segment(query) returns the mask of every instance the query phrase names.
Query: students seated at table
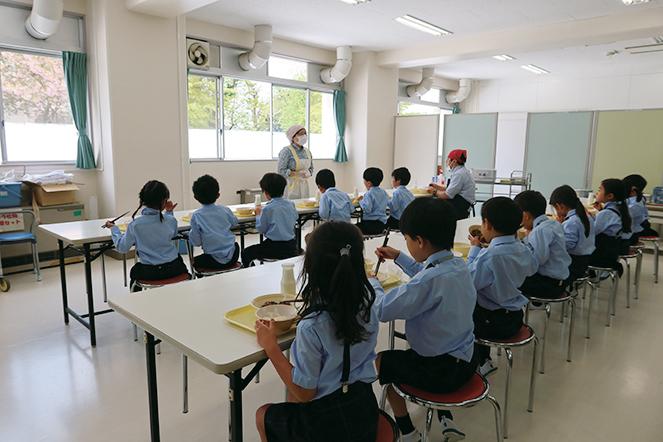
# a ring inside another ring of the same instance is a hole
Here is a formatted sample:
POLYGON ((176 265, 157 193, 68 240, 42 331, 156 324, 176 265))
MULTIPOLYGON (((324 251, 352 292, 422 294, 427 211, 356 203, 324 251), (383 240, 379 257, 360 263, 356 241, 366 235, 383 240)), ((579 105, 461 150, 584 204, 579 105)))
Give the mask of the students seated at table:
POLYGON ((623 179, 628 197, 627 202, 630 215, 632 219, 632 235, 630 243, 632 245, 637 244, 641 236, 658 236, 658 232, 652 228, 648 218, 648 210, 646 206, 646 199, 643 194, 643 192, 647 185, 646 179, 640 175, 634 174, 628 176, 623 179))
POLYGON ((545 197, 537 191, 527 190, 517 195, 514 200, 523 212, 522 225, 528 233, 524 241, 531 249, 538 264, 538 268, 535 274, 526 278, 521 288, 522 293, 526 296, 552 299, 561 297, 566 289, 566 282, 569 276, 569 267, 571 263, 571 258, 567 252, 564 231, 561 224, 545 215, 547 203, 545 197))
MULTIPOLYGON (((514 336, 523 324, 523 307, 529 302, 519 289, 527 277, 533 275, 537 269, 537 262, 528 247, 517 239, 515 235, 521 224, 522 212, 512 199, 505 197, 494 197, 482 205, 481 214, 482 219, 481 236, 467 237, 472 245, 467 261, 474 285, 477 291, 477 302, 474 312, 474 332, 476 337, 488 339, 504 339, 514 336), (487 248, 481 248, 481 237, 490 244, 487 248)), ((489 346, 477 346, 477 357, 481 374, 487 376, 497 369, 492 363, 489 346)))
POLYGON ((285 178, 276 173, 267 173, 262 178, 259 183, 264 196, 268 203, 263 207, 256 207, 256 230, 265 237, 263 242, 246 248, 241 256, 244 267, 248 267, 255 259, 286 259, 298 255, 295 231, 295 226, 298 216, 294 202, 283 198, 284 191, 287 184, 285 178))
POLYGON ((392 197, 388 204, 390 215, 387 222, 387 226, 391 229, 398 230, 399 228, 400 219, 404 210, 415 198, 414 196, 406 186, 408 185, 411 179, 411 175, 408 169, 404 167, 396 168, 392 173, 392 186, 394 190, 392 197))
MULTIPOLYGON (((376 252, 379 258, 393 260, 411 279, 407 283, 388 292, 382 297, 378 295, 379 317, 381 321, 405 320, 405 330, 410 350, 389 350, 380 353, 376 362, 380 384, 401 383, 435 393, 447 393, 455 391, 465 384, 473 375, 477 367, 477 361, 474 349, 473 314, 476 302, 476 294, 468 268, 462 259, 454 257, 451 251, 456 228, 456 214, 450 203, 439 199, 426 198, 414 200, 404 211, 399 224, 411 256, 390 247, 380 247, 376 252)), ((402 435, 402 441, 420 441, 420 434, 413 426, 404 401, 390 385, 387 390, 388 398, 402 435)), ((441 422, 444 439, 460 440, 465 435, 454 425, 450 411, 440 411, 437 415, 441 422)))
POLYGON ((386 212, 389 199, 387 194, 380 186, 384 176, 382 170, 374 167, 370 167, 365 170, 363 174, 364 185, 368 191, 363 195, 359 197, 359 203, 362 210, 362 216, 361 221, 357 225, 365 235, 377 235, 383 232, 388 218, 386 212))
POLYGON ((319 215, 323 221, 329 221, 350 222, 354 208, 351 200, 347 193, 339 190, 335 187, 336 185, 334 173, 328 169, 322 169, 316 175, 315 181, 321 194, 320 200, 319 215))
POLYGON ((191 214, 189 238, 191 244, 196 247, 202 246, 204 253, 194 257, 194 268, 201 269, 223 270, 232 267, 237 263, 240 253, 240 248, 235 239, 235 235, 230 229, 238 225, 238 220, 229 208, 215 204, 220 195, 220 189, 218 181, 210 175, 202 175, 193 184, 192 189, 195 199, 203 206, 191 214))
POLYGON ((553 191, 550 198, 550 204, 555 208, 557 221, 561 223, 564 231, 566 248, 571 258, 571 263, 569 267, 570 272, 567 285, 584 276, 587 272, 591 256, 595 249, 595 234, 594 219, 589 216, 585 207, 578 197, 576 191, 568 185, 563 185, 553 191))
POLYGON ((353 224, 332 222, 320 225, 311 234, 305 254, 302 274, 304 285, 300 293, 303 301, 300 311, 301 317, 291 349, 291 362, 285 357, 278 344, 273 324, 262 322, 256 322, 257 341, 266 353, 287 389, 290 402, 264 405, 257 410, 256 423, 262 441, 338 442, 342 441, 375 442, 378 418, 378 408, 371 384, 377 378, 374 365, 379 323, 377 316, 376 293, 367 278, 364 266, 364 247, 361 232, 353 224))
POLYGON ((169 200, 170 194, 166 185, 160 181, 152 180, 144 185, 139 194, 139 206, 132 215, 132 220, 129 224, 124 235, 113 222, 107 221, 105 226, 111 229, 112 240, 116 249, 121 253, 128 253, 135 244, 139 260, 131 269, 130 273, 131 287, 134 292, 141 289, 134 287, 134 282, 138 280, 152 281, 166 279, 188 273, 187 268, 183 261, 173 240, 178 232, 178 224, 173 215, 173 210, 178 205, 169 200), (134 217, 142 207, 141 215, 138 219, 134 217))
POLYGON ((595 219, 596 248, 590 259, 590 265, 607 268, 615 268, 621 276, 623 269, 618 260, 619 255, 628 251, 628 241, 624 239, 623 234, 630 234, 631 228, 631 220, 626 200, 626 190, 623 182, 618 179, 610 178, 602 181, 597 194, 595 207, 600 209, 595 219))

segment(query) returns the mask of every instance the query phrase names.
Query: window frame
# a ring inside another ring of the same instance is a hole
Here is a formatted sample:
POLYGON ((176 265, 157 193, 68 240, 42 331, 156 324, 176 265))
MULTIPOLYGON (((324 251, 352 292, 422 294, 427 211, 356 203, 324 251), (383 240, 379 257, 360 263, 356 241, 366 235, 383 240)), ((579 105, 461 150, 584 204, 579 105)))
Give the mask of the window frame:
MULTIPOLYGON (((54 160, 50 161, 46 160, 26 161, 8 161, 7 156, 6 131, 5 122, 5 115, 3 98, 2 79, 0 74, 0 166, 38 166, 42 165, 49 166, 59 165, 66 166, 71 166, 76 164, 76 160, 54 160)), ((13 52, 23 54, 38 56, 43 56, 62 59, 62 51, 44 49, 18 48, 0 44, 0 52, 13 52)), ((87 100, 88 100, 87 125, 91 142, 92 142, 91 111, 90 95, 88 89, 87 100)))
MULTIPOLYGON (((273 126, 273 95, 274 87, 282 87, 303 90, 306 92, 306 105, 305 114, 306 122, 305 126, 308 134, 310 127, 310 92, 316 92, 332 94, 339 88, 333 87, 326 87, 308 82, 293 80, 283 79, 267 76, 263 78, 245 75, 239 75, 234 72, 213 72, 195 69, 188 69, 187 74, 187 84, 189 75, 203 76, 216 78, 219 84, 221 89, 217 89, 217 103, 218 115, 220 119, 219 124, 219 132, 217 144, 218 158, 191 158, 189 155, 189 163, 220 162, 257 162, 278 161, 278 153, 274 157, 273 126), (226 147, 224 122, 225 112, 222 100, 224 95, 223 87, 225 78, 230 78, 238 80, 269 83, 270 87, 270 111, 269 120, 271 145, 270 150, 273 156, 271 158, 251 159, 225 159, 225 147, 226 147)), ((187 134, 188 132, 188 93, 187 95, 187 134)), ((329 158, 314 158, 317 160, 333 160, 333 156, 329 158)), ((287 57, 278 56, 282 59, 287 57)))

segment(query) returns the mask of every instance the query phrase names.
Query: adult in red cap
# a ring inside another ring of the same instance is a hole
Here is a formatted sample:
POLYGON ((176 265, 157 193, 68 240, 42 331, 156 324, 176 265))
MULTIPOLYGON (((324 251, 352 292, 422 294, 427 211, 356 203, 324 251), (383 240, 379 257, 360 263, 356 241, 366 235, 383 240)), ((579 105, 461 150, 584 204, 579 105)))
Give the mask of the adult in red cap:
POLYGON ((449 200, 456 212, 457 219, 465 219, 469 217, 470 210, 476 201, 475 197, 476 185, 470 172, 465 166, 467 158, 467 150, 463 149, 455 149, 449 152, 446 163, 450 171, 447 180, 446 185, 431 184, 431 190, 438 198, 449 200))

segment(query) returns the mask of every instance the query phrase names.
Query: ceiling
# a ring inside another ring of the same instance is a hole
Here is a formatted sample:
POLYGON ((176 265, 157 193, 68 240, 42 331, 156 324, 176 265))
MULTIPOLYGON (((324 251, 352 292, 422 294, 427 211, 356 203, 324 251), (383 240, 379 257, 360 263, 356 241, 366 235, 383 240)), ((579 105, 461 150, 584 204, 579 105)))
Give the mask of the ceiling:
MULTIPOLYGON (((433 44, 480 37, 485 33, 528 27, 536 31, 536 26, 575 22, 575 26, 584 26, 582 20, 610 17, 616 24, 630 22, 629 13, 637 10, 649 15, 648 8, 663 10, 663 0, 653 0, 648 4, 626 7, 621 0, 373 0, 368 3, 354 6, 335 0, 220 0, 190 12, 186 16, 199 20, 241 29, 251 30, 255 24, 272 23, 274 36, 330 49, 342 45, 351 45, 356 50, 385 51, 433 44), (394 21, 395 16, 409 14, 452 31, 455 35, 443 37, 432 36, 406 27, 394 21)), ((585 76, 630 74, 663 71, 663 52, 636 56, 623 53, 607 58, 604 53, 613 49, 622 50, 626 45, 652 43, 651 38, 591 46, 580 46, 581 42, 559 46, 571 46, 564 49, 551 49, 538 52, 533 47, 526 53, 510 53, 518 59, 510 62, 500 62, 489 57, 470 57, 436 66, 436 74, 452 78, 492 79, 530 77, 534 75, 520 68, 521 64, 534 64, 551 71, 552 75, 581 75, 585 76)))

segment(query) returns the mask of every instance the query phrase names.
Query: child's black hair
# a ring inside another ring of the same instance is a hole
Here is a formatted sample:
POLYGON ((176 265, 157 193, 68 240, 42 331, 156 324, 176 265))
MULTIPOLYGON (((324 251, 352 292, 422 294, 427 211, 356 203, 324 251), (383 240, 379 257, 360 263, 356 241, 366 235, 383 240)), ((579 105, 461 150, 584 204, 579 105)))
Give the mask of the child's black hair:
POLYGON ((561 204, 576 211, 576 214, 580 219, 584 227, 585 237, 589 237, 590 231, 590 222, 584 205, 580 200, 575 190, 570 185, 562 185, 554 190, 551 195, 550 200, 551 205, 561 204))
POLYGON ((321 169, 316 175, 315 181, 317 185, 325 189, 325 190, 335 186, 336 185, 334 173, 328 169, 321 169))
POLYGON ((301 277, 303 283, 300 295, 304 302, 299 315, 303 317, 316 312, 327 311, 335 325, 337 339, 352 344, 363 342, 367 337, 367 331, 362 323, 369 323, 371 316, 371 310, 376 296, 375 291, 369 282, 366 274, 364 262, 364 241, 360 230, 354 225, 342 222, 327 222, 314 229, 308 240, 301 277))
POLYGON ((264 192, 268 193, 271 198, 278 198, 283 196, 285 188, 287 184, 286 179, 282 176, 276 173, 266 173, 262 178, 259 183, 260 187, 264 192))
POLYGON ((602 180, 601 185, 603 186, 605 195, 612 194, 614 199, 617 204, 622 224, 622 233, 630 233, 632 229, 631 223, 631 219, 626 200, 628 196, 627 188, 622 180, 614 178, 610 178, 602 180))
POLYGON ((642 201, 644 197, 643 192, 647 185, 647 180, 642 176, 637 174, 633 174, 627 176, 622 180, 626 186, 627 198, 633 189, 636 193, 636 198, 638 202, 642 201))
POLYGON ((411 178, 411 174, 408 169, 404 167, 402 167, 395 169, 392 173, 392 177, 397 181, 399 181, 400 185, 405 186, 407 186, 410 182, 411 178))
POLYGON ((520 227, 522 222, 522 210, 515 201, 507 197, 493 197, 483 204, 481 210, 481 216, 483 220, 487 220, 493 227, 498 232, 503 235, 514 235, 520 227))
POLYGON ((192 189, 195 199, 202 204, 206 205, 215 203, 218 198, 220 189, 218 181, 213 177, 207 174, 205 174, 197 179, 193 184, 192 189))
POLYGON ((545 197, 540 192, 532 190, 527 190, 518 194, 514 199, 515 202, 523 212, 527 212, 531 214, 534 219, 545 214, 547 203, 545 197))
POLYGON ((164 183, 156 180, 151 180, 144 185, 139 194, 139 205, 132 215, 132 220, 140 209, 143 206, 160 211, 160 221, 163 221, 163 215, 161 212, 163 203, 170 197, 169 189, 164 183))
POLYGON ((369 167, 364 171, 363 175, 363 179, 369 182, 376 187, 380 185, 384 177, 384 175, 381 169, 374 167, 369 167))
POLYGON ((446 250, 451 249, 453 246, 456 228, 456 216, 452 205, 448 202, 443 200, 431 198, 420 198, 413 201, 406 207, 400 219, 400 227, 401 233, 405 234, 414 239, 418 236, 428 241, 435 247, 439 249, 446 250))

